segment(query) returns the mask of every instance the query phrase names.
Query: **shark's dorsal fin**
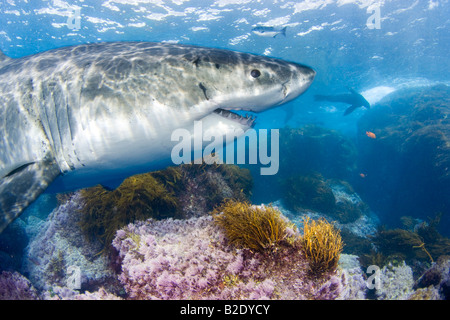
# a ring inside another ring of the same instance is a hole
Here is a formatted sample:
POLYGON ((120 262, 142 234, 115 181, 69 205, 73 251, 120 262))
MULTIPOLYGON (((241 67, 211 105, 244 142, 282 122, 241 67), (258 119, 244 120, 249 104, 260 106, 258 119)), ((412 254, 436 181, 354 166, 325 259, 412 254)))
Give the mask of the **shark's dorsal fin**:
POLYGON ((23 210, 37 198, 60 173, 59 167, 54 161, 48 160, 41 160, 43 161, 34 162, 24 165, 11 172, 0 180, 0 233, 13 221, 21 214, 23 210))

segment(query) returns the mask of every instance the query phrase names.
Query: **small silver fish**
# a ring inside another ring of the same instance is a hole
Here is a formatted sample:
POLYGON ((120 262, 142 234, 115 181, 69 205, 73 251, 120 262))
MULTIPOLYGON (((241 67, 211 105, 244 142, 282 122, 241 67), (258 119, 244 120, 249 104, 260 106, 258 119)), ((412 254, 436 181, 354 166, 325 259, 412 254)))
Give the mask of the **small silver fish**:
POLYGON ((254 28, 253 27, 252 32, 255 34, 259 36, 266 37, 271 37, 275 38, 277 35, 281 34, 285 36, 286 36, 286 28, 288 27, 285 27, 281 29, 276 29, 275 27, 259 26, 258 26, 254 28))

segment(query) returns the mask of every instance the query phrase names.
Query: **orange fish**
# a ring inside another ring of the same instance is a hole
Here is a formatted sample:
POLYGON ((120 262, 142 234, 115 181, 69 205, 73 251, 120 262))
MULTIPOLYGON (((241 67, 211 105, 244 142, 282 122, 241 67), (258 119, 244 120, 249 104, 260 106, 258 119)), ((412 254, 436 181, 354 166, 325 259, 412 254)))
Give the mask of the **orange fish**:
POLYGON ((361 173, 358 175, 362 178, 365 178, 366 176, 366 174, 362 173, 361 173))
POLYGON ((366 131, 366 134, 369 138, 376 139, 376 135, 372 132, 368 131, 366 131))

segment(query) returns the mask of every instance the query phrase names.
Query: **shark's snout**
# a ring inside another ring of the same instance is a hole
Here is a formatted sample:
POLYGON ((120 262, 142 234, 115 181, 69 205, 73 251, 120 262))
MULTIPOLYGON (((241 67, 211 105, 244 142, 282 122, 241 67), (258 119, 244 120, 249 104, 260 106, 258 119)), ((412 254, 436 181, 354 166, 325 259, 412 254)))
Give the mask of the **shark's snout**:
POLYGON ((301 65, 299 67, 299 74, 301 74, 304 81, 307 86, 307 88, 311 85, 314 79, 316 74, 315 70, 307 66, 301 65))
POLYGON ((295 67, 296 70, 292 73, 292 78, 287 81, 283 84, 283 88, 284 98, 280 104, 290 101, 297 97, 303 93, 309 88, 313 81, 315 77, 316 73, 313 69, 307 66, 296 64, 295 67))
POLYGON ((309 81, 312 82, 314 79, 316 74, 315 70, 311 69, 313 68, 305 67, 304 73, 306 74, 309 81))

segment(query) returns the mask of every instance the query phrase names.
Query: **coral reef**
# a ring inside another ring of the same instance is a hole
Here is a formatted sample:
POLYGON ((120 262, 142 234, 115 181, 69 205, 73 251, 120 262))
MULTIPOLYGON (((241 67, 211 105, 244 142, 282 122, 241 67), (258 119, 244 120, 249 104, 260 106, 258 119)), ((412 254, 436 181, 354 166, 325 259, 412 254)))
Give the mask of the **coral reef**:
POLYGON ((414 282, 412 269, 403 262, 400 266, 396 266, 389 264, 381 269, 380 274, 378 287, 375 288, 377 299, 380 300, 407 300, 414 292, 413 288, 414 282))
POLYGON ((319 277, 326 273, 333 272, 336 268, 344 245, 339 231, 334 226, 323 219, 312 221, 307 216, 303 222, 303 235, 300 241, 301 243, 304 254, 309 263, 309 273, 315 277, 319 277))
POLYGON ((40 230, 31 232, 36 235, 31 240, 25 251, 25 257, 21 272, 28 277, 38 291, 47 290, 58 286, 63 287, 67 286, 71 275, 69 267, 77 267, 80 271, 80 290, 96 291, 99 287, 103 286, 111 292, 117 292, 121 289, 115 273, 110 267, 111 262, 108 256, 98 254, 104 246, 98 241, 88 241, 84 236, 80 227, 81 215, 80 211, 81 203, 80 195, 76 193, 51 213, 45 222, 35 225, 40 230))
POLYGON ((259 251, 272 251, 277 249, 283 242, 291 243, 295 241, 295 236, 294 225, 282 217, 279 210, 270 206, 252 206, 248 203, 229 200, 216 209, 214 213, 214 220, 224 231, 226 236, 230 243, 239 247, 252 249, 259 251))
POLYGON ((39 299, 37 292, 28 279, 27 279, 22 275, 17 272, 11 272, 3 271, 0 275, 0 300, 34 300, 39 299))
POLYGON ((150 217, 159 219, 169 217, 181 217, 176 197, 165 188, 163 184, 153 177, 151 173, 147 173, 130 177, 124 180, 122 184, 116 189, 112 191, 105 190, 102 186, 98 186, 81 190, 80 194, 84 205, 81 207, 82 217, 80 224, 82 229, 89 239, 98 239, 106 244, 110 244, 116 231, 127 224, 136 220, 144 220, 150 217))
POLYGON ((342 273, 345 280, 345 285, 340 295, 337 299, 342 300, 362 300, 366 298, 367 283, 360 265, 358 256, 354 255, 345 254, 341 254, 339 259, 338 266, 338 272, 342 273))
POLYGON ((222 228, 216 224, 212 215, 203 217, 180 220, 165 219, 161 221, 149 220, 132 224, 118 231, 117 235, 113 242, 114 247, 118 250, 122 268, 119 278, 125 289, 129 298, 134 299, 332 299, 349 297, 350 293, 343 288, 348 284, 345 274, 340 272, 329 274, 321 279, 313 280, 307 276, 307 263, 298 246, 294 245, 284 247, 269 255, 265 252, 230 246, 222 228))
POLYGON ((132 176, 124 180, 122 184, 114 190, 110 191, 98 186, 81 190, 81 196, 83 203, 81 210, 82 214, 81 225, 85 235, 91 240, 100 240, 108 248, 117 230, 136 220, 172 218, 186 218, 195 215, 207 214, 212 208, 227 198, 245 200, 250 195, 252 184, 252 179, 248 170, 232 165, 209 165, 204 164, 189 164, 176 167, 170 167, 164 170, 132 176))

